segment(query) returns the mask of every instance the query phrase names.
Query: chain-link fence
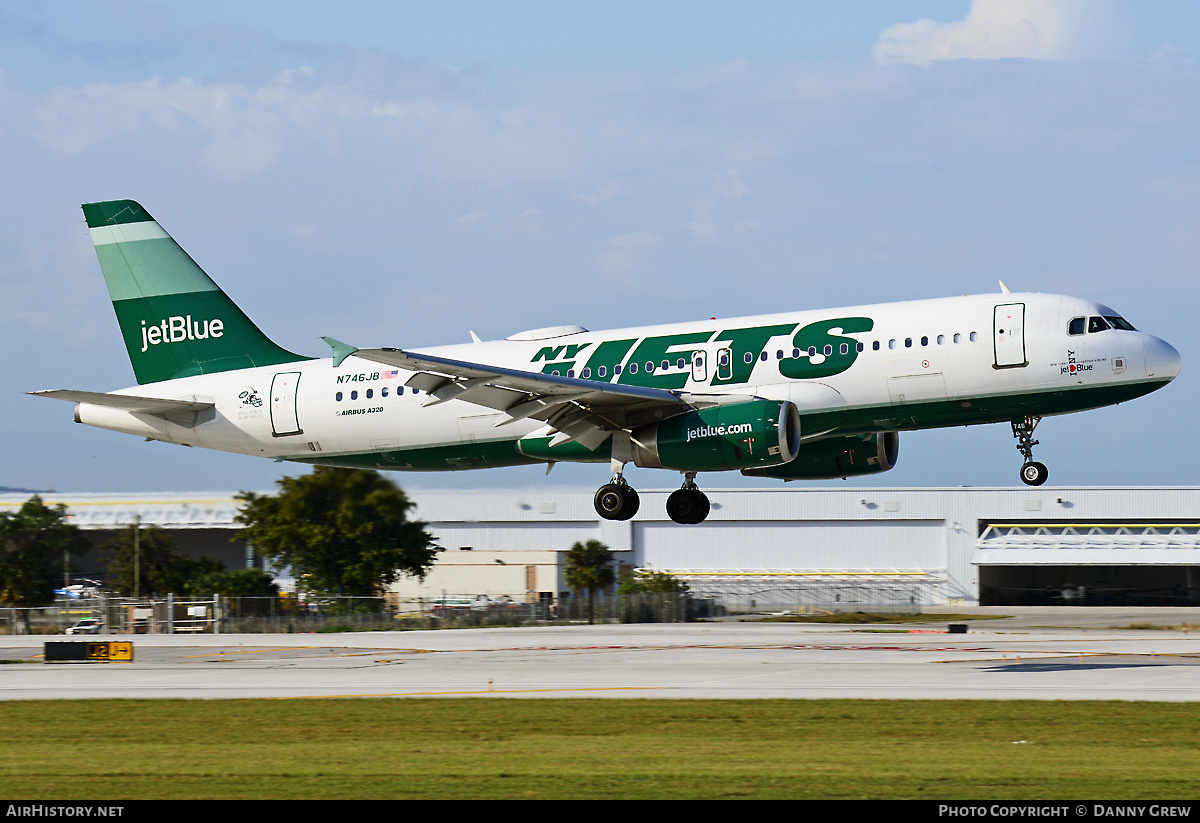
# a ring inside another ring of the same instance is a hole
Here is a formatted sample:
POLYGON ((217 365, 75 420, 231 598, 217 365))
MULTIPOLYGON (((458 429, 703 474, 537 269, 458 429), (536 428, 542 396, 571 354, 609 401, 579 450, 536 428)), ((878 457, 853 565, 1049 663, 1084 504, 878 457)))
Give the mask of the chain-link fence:
POLYGON ((940 581, 922 581, 908 583, 876 582, 867 584, 841 583, 789 583, 781 582, 765 585, 759 581, 721 583, 694 583, 693 596, 699 600, 715 602, 729 612, 748 613, 764 613, 790 611, 809 613, 822 612, 840 613, 861 611, 883 614, 913 614, 922 612, 922 604, 945 602, 940 581))
POLYGON ((215 630, 220 598, 179 598, 169 595, 163 598, 132 599, 98 596, 83 598, 60 598, 52 606, 32 608, 0 607, 0 634, 168 634, 209 633, 215 630))
POLYGON ((82 599, 61 599, 51 606, 36 608, 0 608, 0 634, 181 634, 296 633, 427 629, 493 626, 520 626, 587 623, 622 623, 681 622, 706 616, 706 604, 681 593, 622 595, 597 595, 591 602, 584 596, 553 602, 522 603, 509 598, 480 595, 446 595, 431 598, 367 597, 229 597, 129 599, 102 596, 82 599))

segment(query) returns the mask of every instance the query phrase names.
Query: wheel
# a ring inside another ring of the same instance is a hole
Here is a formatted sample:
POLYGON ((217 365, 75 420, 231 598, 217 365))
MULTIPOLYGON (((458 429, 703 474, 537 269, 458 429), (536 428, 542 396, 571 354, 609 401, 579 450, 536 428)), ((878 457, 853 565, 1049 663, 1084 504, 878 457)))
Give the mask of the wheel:
POLYGON ((636 491, 627 485, 612 483, 602 486, 597 492, 594 499, 595 509, 602 518, 610 520, 627 520, 633 517, 640 507, 640 499, 636 491))
POLYGON ((640 498, 636 490, 628 486, 624 486, 627 498, 626 509, 623 513, 621 520, 628 520, 634 517, 640 508, 640 498))
POLYGON ((667 515, 674 521, 681 524, 697 524, 703 521, 708 516, 710 509, 710 503, 706 495, 698 489, 681 488, 672 493, 669 497, 666 506, 667 515))
POLYGON ((1022 481, 1027 485, 1034 486, 1039 486, 1045 483, 1048 478, 1048 469, 1043 463, 1031 461, 1023 465, 1020 472, 1022 481))

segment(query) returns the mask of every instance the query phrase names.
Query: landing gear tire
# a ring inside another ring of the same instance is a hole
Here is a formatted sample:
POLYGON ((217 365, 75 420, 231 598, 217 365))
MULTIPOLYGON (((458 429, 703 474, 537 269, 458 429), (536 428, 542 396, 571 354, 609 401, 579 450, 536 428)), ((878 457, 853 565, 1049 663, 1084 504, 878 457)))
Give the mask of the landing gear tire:
POLYGON ((1021 479, 1026 485, 1035 486, 1039 486, 1045 483, 1048 478, 1048 469, 1043 463, 1032 461, 1024 464, 1021 469, 1021 479))
POLYGON ((640 499, 636 490, 624 483, 610 483, 601 487, 597 492, 594 499, 595 510, 603 519, 622 521, 631 519, 640 508, 640 499))
POLYGON ((675 522, 681 524, 697 524, 705 520, 710 511, 710 502, 706 495, 698 489, 685 487, 677 490, 669 496, 666 505, 667 514, 675 522))
POLYGON ((1045 483, 1048 477, 1048 469, 1044 464, 1033 460, 1033 448, 1039 441, 1033 439, 1033 432, 1041 418, 1027 413, 1022 420, 1012 420, 1012 429, 1014 437, 1018 440, 1017 448, 1021 453, 1024 459, 1020 474, 1022 482, 1030 486, 1039 486, 1045 483))

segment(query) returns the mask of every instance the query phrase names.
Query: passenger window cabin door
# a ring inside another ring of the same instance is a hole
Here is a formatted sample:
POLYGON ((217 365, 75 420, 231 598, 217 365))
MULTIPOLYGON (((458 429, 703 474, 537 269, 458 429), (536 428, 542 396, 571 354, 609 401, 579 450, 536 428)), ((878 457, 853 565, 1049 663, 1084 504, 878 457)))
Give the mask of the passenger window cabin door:
POLYGON ((993 338, 994 342, 994 368, 1015 368, 1027 366, 1024 331, 1025 321, 1025 304, 1021 303, 997 305, 994 310, 993 338))
POLYGON ((303 433, 298 423, 297 406, 297 390, 301 372, 287 372, 276 374, 273 379, 271 390, 271 417, 273 436, 289 436, 303 433))
POLYGON ((728 381, 732 379, 733 372, 732 353, 731 348, 726 347, 717 350, 717 378, 721 381, 728 381))
POLYGON ((691 362, 691 377, 693 382, 702 383, 707 382, 707 359, 706 352, 702 350, 697 350, 692 353, 691 362))

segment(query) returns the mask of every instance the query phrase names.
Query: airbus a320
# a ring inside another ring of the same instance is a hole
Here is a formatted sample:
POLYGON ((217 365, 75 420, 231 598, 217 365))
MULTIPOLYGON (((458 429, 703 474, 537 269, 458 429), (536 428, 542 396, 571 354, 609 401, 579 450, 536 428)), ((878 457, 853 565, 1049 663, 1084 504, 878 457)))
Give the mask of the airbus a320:
POLYGON ((421 349, 357 348, 326 337, 333 356, 319 359, 292 353, 273 343, 137 202, 120 199, 82 206, 138 385, 111 393, 55 389, 30 393, 75 402, 75 421, 159 441, 310 464, 403 471, 462 470, 564 461, 609 464, 612 476, 594 495, 600 517, 628 521, 639 509, 639 496, 623 476, 627 464, 680 471, 683 485, 667 499, 667 513, 676 523, 697 524, 709 515, 710 502, 695 482, 699 473, 728 471, 783 480, 840 478, 888 471, 897 464, 899 431, 1009 422, 1023 459, 1019 477, 1030 486, 1046 482, 1047 467, 1033 459, 1034 428, 1044 416, 1077 412, 1131 400, 1167 385, 1181 370, 1178 351, 1098 302, 1066 296, 1007 292, 825 310, 808 310, 595 332, 575 325, 522 331, 503 340, 421 349))

